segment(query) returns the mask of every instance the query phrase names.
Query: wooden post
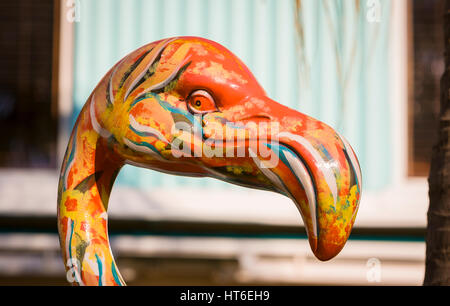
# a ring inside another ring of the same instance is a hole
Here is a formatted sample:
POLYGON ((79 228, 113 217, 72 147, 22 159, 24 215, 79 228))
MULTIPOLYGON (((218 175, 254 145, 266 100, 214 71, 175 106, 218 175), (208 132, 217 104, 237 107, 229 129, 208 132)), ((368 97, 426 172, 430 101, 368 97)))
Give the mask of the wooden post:
POLYGON ((426 267, 424 285, 450 285, 450 98, 450 1, 447 0, 445 5, 444 20, 445 54, 445 70, 441 80, 441 103, 438 141, 434 147, 432 156, 431 167, 429 177, 429 193, 430 203, 428 213, 428 223, 426 241, 426 267))

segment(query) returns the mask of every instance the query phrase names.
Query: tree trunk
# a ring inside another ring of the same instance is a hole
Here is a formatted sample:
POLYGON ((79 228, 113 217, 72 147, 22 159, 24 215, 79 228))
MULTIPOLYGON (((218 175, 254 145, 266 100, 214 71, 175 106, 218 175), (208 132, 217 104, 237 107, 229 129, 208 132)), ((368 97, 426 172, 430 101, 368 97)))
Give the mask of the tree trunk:
POLYGON ((439 129, 438 141, 433 149, 430 173, 428 181, 429 183, 429 195, 430 201, 428 213, 428 223, 426 241, 426 267, 424 285, 450 285, 450 99, 450 5, 450 1, 447 0, 445 5, 444 20, 445 54, 445 71, 441 80, 441 103, 439 129))

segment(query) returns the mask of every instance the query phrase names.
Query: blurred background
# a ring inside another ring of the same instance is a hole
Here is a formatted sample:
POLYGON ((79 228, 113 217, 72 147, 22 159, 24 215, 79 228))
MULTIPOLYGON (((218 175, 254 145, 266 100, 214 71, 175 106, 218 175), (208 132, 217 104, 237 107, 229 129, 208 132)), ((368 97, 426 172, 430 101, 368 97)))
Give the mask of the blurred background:
POLYGON ((127 166, 120 173, 110 199, 109 227, 112 249, 123 276, 129 285, 334 285, 421 285, 424 274, 426 213, 428 206, 427 179, 432 146, 436 138, 439 107, 439 81, 444 68, 443 51, 443 0, 102 0, 18 0, 0 2, 0 198, 0 285, 44 285, 48 284, 67 285, 63 263, 60 255, 56 224, 56 202, 58 173, 72 127, 88 96, 106 72, 125 55, 144 44, 167 37, 184 35, 201 36, 221 43, 243 60, 272 98, 327 123, 346 137, 352 145, 360 161, 364 180, 362 200, 352 235, 343 251, 330 262, 319 262, 310 251, 300 214, 290 200, 278 194, 247 189, 208 179, 177 177, 127 166))

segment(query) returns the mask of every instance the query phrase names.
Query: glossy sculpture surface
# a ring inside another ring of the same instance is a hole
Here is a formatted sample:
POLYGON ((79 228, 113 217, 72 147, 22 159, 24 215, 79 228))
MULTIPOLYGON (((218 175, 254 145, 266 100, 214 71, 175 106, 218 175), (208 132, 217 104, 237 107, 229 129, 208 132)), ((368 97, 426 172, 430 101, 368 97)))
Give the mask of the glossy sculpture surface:
POLYGON ((321 260, 328 260, 338 254, 349 237, 357 213, 361 189, 361 173, 356 156, 346 140, 326 124, 271 100, 245 65, 227 49, 212 41, 196 37, 178 37, 157 41, 139 48, 118 62, 105 76, 96 87, 83 108, 73 129, 62 167, 58 190, 58 227, 64 262, 74 285, 125 285, 110 249, 107 227, 107 212, 109 196, 115 179, 122 166, 128 164, 178 175, 215 178, 248 187, 278 192, 291 198, 297 207, 304 221, 312 251, 321 260))

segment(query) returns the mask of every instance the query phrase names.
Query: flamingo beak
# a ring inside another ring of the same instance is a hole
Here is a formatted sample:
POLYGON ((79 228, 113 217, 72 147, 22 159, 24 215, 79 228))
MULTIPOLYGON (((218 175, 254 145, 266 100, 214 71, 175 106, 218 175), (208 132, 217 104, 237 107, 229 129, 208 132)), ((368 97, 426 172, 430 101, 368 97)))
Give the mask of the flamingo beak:
POLYGON ((350 234, 358 208, 361 190, 361 174, 359 164, 354 152, 346 140, 330 127, 319 121, 275 102, 271 101, 271 110, 272 121, 279 122, 280 128, 277 139, 273 139, 265 145, 279 158, 271 166, 269 161, 261 159, 259 168, 272 183, 277 191, 288 196, 294 201, 302 216, 307 232, 311 248, 317 258, 323 261, 331 259, 339 253, 345 244, 350 234))

